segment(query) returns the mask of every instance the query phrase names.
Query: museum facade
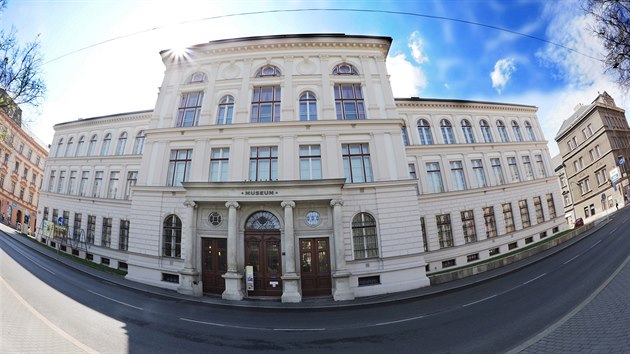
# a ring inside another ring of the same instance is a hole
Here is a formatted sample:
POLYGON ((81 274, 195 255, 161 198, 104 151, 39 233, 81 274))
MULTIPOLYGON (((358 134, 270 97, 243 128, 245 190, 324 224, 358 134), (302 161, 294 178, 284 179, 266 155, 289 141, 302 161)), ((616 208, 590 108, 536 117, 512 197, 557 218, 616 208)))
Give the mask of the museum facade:
POLYGON ((215 41, 187 48, 186 53, 160 52, 166 70, 154 109, 57 123, 38 208, 38 239, 95 262, 126 270, 128 279, 198 296, 217 295, 236 301, 251 296, 277 298, 285 302, 301 302, 303 297, 332 296, 336 301, 430 286, 429 276, 484 261, 541 240, 564 229, 560 191, 551 166, 548 149, 533 106, 473 101, 394 97, 385 64, 392 38, 335 34, 308 34, 241 38, 215 41))

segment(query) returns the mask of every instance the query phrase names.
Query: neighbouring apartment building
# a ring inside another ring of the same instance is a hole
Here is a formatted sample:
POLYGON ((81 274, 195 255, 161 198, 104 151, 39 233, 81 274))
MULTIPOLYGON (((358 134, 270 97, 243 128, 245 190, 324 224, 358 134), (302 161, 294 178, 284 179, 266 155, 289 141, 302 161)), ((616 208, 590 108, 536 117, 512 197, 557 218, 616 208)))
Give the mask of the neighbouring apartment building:
POLYGON ((14 103, 4 90, 0 88, 0 221, 25 233, 35 231, 37 206, 39 197, 39 191, 44 175, 45 160, 48 153, 46 148, 42 146, 22 124, 22 112, 18 105, 14 103))
POLYGON ((186 53, 160 52, 166 69, 154 110, 75 120, 57 124, 40 203, 38 238, 51 244, 73 239, 66 251, 111 267, 126 269, 128 279, 199 296, 215 294, 237 301, 247 296, 277 297, 286 302, 298 302, 309 296, 331 296, 338 301, 429 286, 430 275, 487 260, 548 237, 564 228, 560 193, 545 140, 536 117, 537 107, 516 104, 419 98, 394 98, 385 63, 392 39, 388 37, 330 34, 268 36, 219 40, 187 48, 186 53))
MULTIPOLYGON (((590 105, 578 105, 573 115, 564 121, 554 140, 558 143, 562 164, 556 166, 563 192, 563 201, 566 214, 573 213, 572 221, 581 217, 585 222, 589 222, 596 216, 626 204, 629 191, 628 180, 630 149, 630 128, 626 119, 624 110, 616 106, 613 98, 604 91, 590 105)), ((567 214, 567 220, 572 218, 567 214)))

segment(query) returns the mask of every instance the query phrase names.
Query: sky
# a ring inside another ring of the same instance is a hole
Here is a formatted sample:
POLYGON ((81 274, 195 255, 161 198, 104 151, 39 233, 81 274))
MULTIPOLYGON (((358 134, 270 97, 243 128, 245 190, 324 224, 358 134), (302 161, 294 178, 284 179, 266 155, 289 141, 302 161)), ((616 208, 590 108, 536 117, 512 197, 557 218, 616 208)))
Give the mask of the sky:
POLYGON ((620 107, 628 111, 630 107, 630 96, 619 89, 606 73, 599 58, 604 58, 604 48, 591 33, 592 20, 583 13, 580 0, 469 0, 309 1, 181 0, 9 0, 7 8, 0 15, 0 27, 5 30, 15 27, 20 44, 31 41, 38 36, 45 64, 41 68, 47 87, 47 96, 38 109, 23 107, 27 128, 46 145, 52 142, 55 124, 79 119, 126 112, 153 109, 165 70, 158 52, 221 39, 265 35, 313 33, 337 33, 393 37, 393 42, 387 60, 387 66, 395 97, 413 97, 491 101, 538 106, 538 117, 552 156, 559 152, 554 138, 564 120, 570 116, 578 104, 590 104, 600 92, 608 92, 620 107))

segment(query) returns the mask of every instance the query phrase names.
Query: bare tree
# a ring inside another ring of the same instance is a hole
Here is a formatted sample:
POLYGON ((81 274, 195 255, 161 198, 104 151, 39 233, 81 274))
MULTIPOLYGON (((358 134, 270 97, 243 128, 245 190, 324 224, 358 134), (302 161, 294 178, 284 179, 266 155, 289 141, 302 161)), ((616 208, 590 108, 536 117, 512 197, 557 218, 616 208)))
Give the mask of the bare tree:
MULTIPOLYGON (((0 108, 5 107, 12 103, 19 105, 22 104, 28 104, 37 107, 44 96, 46 91, 45 83, 41 74, 41 67, 43 60, 40 50, 40 43, 38 38, 22 47, 18 43, 16 36, 16 31, 14 27, 10 31, 0 30, 0 89, 4 90, 6 93, 0 101, 0 108)), ((0 0, 0 14, 6 6, 8 0, 0 0)))
POLYGON ((586 0, 585 6, 585 10, 595 18, 595 24, 592 29, 597 37, 601 39, 607 51, 604 61, 607 72, 611 73, 615 78, 616 82, 624 89, 630 89, 630 1, 626 0, 586 0))

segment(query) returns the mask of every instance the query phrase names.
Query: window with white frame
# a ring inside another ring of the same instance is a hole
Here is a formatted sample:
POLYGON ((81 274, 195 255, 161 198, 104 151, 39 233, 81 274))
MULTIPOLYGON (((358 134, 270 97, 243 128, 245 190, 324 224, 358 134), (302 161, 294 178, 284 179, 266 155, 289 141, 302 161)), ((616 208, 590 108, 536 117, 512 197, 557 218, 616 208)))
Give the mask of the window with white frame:
POLYGON ((552 219, 556 218, 556 212, 554 200, 553 195, 554 194, 550 193, 546 195, 547 198, 547 202, 549 217, 552 219))
POLYGON ((444 144, 455 144, 455 139, 451 123, 446 119, 442 119, 440 122, 440 127, 443 140, 444 144))
POLYGON ((369 144, 365 143, 356 143, 354 144, 342 144, 342 154, 346 183, 353 183, 372 182, 373 180, 372 170, 370 157, 369 144))
POLYGON ((505 226, 506 230, 506 233, 514 232, 515 230, 514 222, 511 203, 504 203, 506 204, 502 204, 503 213, 505 226))
POLYGON ((541 176, 541 178, 543 178, 547 177, 547 173, 546 172, 542 155, 538 154, 536 155, 535 156, 535 160, 539 176, 541 176))
POLYGON ((225 95, 219 102, 217 116, 217 123, 215 124, 222 125, 228 125, 232 124, 233 117, 234 111, 234 106, 235 102, 233 96, 229 95, 225 95))
POLYGON ((57 193, 61 193, 63 189, 65 182, 66 171, 60 171, 60 172, 57 189, 57 193))
POLYGON ((578 182, 578 184, 580 187, 581 193, 582 195, 586 194, 591 190, 590 183, 589 179, 588 178, 578 182))
POLYGON ((170 155, 168 170, 167 181, 167 186, 181 186, 182 182, 187 181, 190 175, 190 170, 192 159, 192 149, 177 149, 175 150, 171 150, 170 155))
POLYGON ((76 193, 75 186, 76 188, 76 183, 78 172, 76 171, 72 171, 70 172, 68 190, 68 194, 73 195, 76 193))
POLYGON ((432 134, 431 133, 431 129, 428 121, 424 119, 419 119, 417 122, 417 128, 421 145, 429 145, 433 144, 432 134))
POLYGON ((223 182, 228 181, 229 163, 229 148, 225 147, 218 148, 212 148, 210 166, 210 182, 223 182))
POLYGON ((378 257, 378 248, 376 227, 376 223, 374 217, 368 213, 362 212, 354 216, 352 220, 352 233, 354 253, 354 258, 358 260, 363 259, 378 257))
POLYGON ((484 140, 484 142, 489 143, 495 142, 494 141, 492 133, 491 128, 487 121, 482 119, 480 122, 480 125, 482 133, 484 140))
POLYGON ((335 84, 334 89, 335 103, 337 120, 364 120, 366 117, 362 92, 361 84, 335 84))
POLYGON ((67 143, 65 152, 64 157, 70 157, 71 155, 73 143, 74 141, 73 137, 70 137, 67 143))
POLYGON ((451 172, 452 186, 453 190, 462 190, 466 189, 466 185, 462 161, 451 161, 450 164, 451 172))
POLYGON ((88 171, 82 171, 81 180, 80 182, 78 194, 81 196, 86 196, 86 190, 88 182, 90 172, 88 171))
POLYGON ((111 171, 108 186, 107 198, 113 199, 116 198, 117 193, 119 188, 119 171, 111 171))
POLYGON ((529 156, 522 156, 522 160, 525 174, 525 180, 534 180, 533 169, 531 164, 531 160, 529 156))
POLYGON ((416 168, 414 163, 408 163, 408 168, 409 178, 412 179, 416 180, 417 179, 417 175, 416 168))
POLYGON ((250 181, 274 181, 278 179, 278 150, 277 146, 266 146, 262 147, 250 147, 250 164, 249 177, 250 181))
POLYGON ((321 153, 320 145, 300 145, 299 149, 300 159, 300 178, 303 180, 313 180, 322 178, 321 153))
POLYGON ((511 182, 513 183, 520 182, 520 175, 518 169, 516 157, 509 157, 507 158, 508 162, 508 167, 510 172, 511 182))
POLYGON ((85 136, 81 135, 79 139, 77 145, 75 153, 75 156, 80 157, 78 156, 83 156, 83 150, 85 142, 85 136))
POLYGON ((94 215, 88 215, 88 218, 86 232, 86 243, 90 244, 94 244, 95 240, 95 234, 96 216, 94 215))
POLYGON ((522 223, 522 227, 525 228, 531 226, 531 224, 527 200, 519 200, 519 207, 521 218, 522 223))
POLYGON ((409 140, 407 132, 407 128, 406 126, 402 126, 401 129, 401 133, 404 146, 408 146, 409 144, 409 140))
POLYGON ((205 73, 201 72, 196 72, 192 74, 190 78, 189 83, 195 83, 204 82, 205 80, 205 73))
POLYGON ((439 193, 444 192, 443 182, 442 180, 440 166, 438 162, 430 162, 426 164, 427 177, 428 187, 428 193, 439 193))
POLYGON ((119 233, 119 250, 122 250, 127 251, 128 249, 129 234, 130 222, 129 220, 122 220, 121 218, 120 222, 119 233))
POLYGON ((97 136, 95 133, 91 138, 88 147, 87 156, 94 156, 96 151, 97 137, 97 136))
POLYGON ((127 132, 122 132, 119 137, 118 140, 116 150, 116 155, 124 155, 124 153, 126 146, 127 139, 128 135, 127 132))
POLYGON ((441 214, 436 216, 436 220, 438 231, 438 236, 439 244, 440 248, 454 247, 453 237, 450 218, 450 214, 441 214))
POLYGON ((536 220, 537 224, 544 222, 544 216, 541 199, 539 196, 537 196, 533 198, 536 216, 536 220))
POLYGON ((62 146, 63 148, 63 143, 64 139, 62 138, 60 138, 57 144, 57 148, 55 153, 55 157, 59 157, 63 155, 61 155, 62 146))
POLYGON ((143 130, 142 130, 137 133, 137 134, 134 141, 133 152, 133 154, 141 154, 143 153, 145 138, 145 134, 143 130))
POLYGON ((498 129, 501 142, 509 142, 510 140, 508 135, 507 130, 503 122, 504 121, 498 120, 496 124, 498 129))
POLYGON ((257 78, 268 77, 279 77, 282 75, 280 69, 274 65, 265 65, 257 70, 255 74, 256 79, 257 78))
POLYGON ((105 135, 102 146, 101 147, 101 156, 107 156, 109 152, 112 137, 111 133, 109 133, 105 135))
POLYGON ((466 243, 473 242, 477 240, 476 233, 474 214, 473 210, 467 210, 461 212, 461 218, 464 237, 466 243))
POLYGON ((484 221, 486 232, 486 237, 489 238, 496 237, 497 235, 496 226, 496 222, 495 218, 494 209, 491 205, 490 207, 484 207, 483 209, 484 217, 484 221))
POLYGON ((475 177, 476 185, 477 188, 480 188, 487 187, 486 177, 485 174, 482 161, 481 159, 473 159, 472 161, 473 173, 475 177))
POLYGON ((514 120, 511 122, 514 135, 516 139, 516 141, 521 142, 523 141, 523 137, 521 132, 520 127, 517 121, 514 120))
POLYGON ((112 218, 103 218, 102 229, 102 231, 101 246, 106 247, 110 247, 111 243, 111 236, 112 222, 112 218))
POLYGON ((534 130, 530 122, 529 121, 525 121, 525 128, 530 140, 531 141, 535 141, 537 140, 536 137, 534 130))
POLYGON ((502 185, 506 183, 506 182, 501 164, 500 158, 491 158, 491 164, 492 169, 497 185, 502 185))
POLYGON ((317 120, 317 101, 316 97, 312 91, 306 91, 300 95, 299 100, 299 117, 301 121, 308 121, 317 120))
POLYGON ((139 171, 128 171, 127 176, 127 178, 125 190, 125 199, 130 199, 133 187, 137 184, 138 172, 139 171))
POLYGON ((253 88, 253 92, 251 106, 251 114, 250 121, 253 123, 263 123, 276 122, 280 121, 281 107, 281 88, 278 84, 277 86, 258 86, 253 88))
POLYGON ((164 219, 162 228, 163 232, 162 256, 169 257, 173 257, 177 258, 181 257, 181 243, 182 227, 182 223, 180 219, 177 215, 171 214, 164 219))
POLYGON ((188 127, 197 126, 200 114, 204 93, 200 91, 196 92, 191 92, 182 94, 178 110, 177 120, 176 127, 188 127))
POLYGON ((463 132, 464 138, 466 143, 475 143, 475 139, 472 126, 470 122, 465 119, 461 121, 462 134, 463 132))
POLYGON ((104 171, 96 171, 95 173, 95 177, 92 192, 92 197, 96 197, 94 198, 100 197, 101 190, 101 186, 103 182, 104 171))
POLYGON ((595 172, 595 173, 597 180, 598 185, 602 185, 608 181, 607 172, 605 167, 601 169, 595 172))

